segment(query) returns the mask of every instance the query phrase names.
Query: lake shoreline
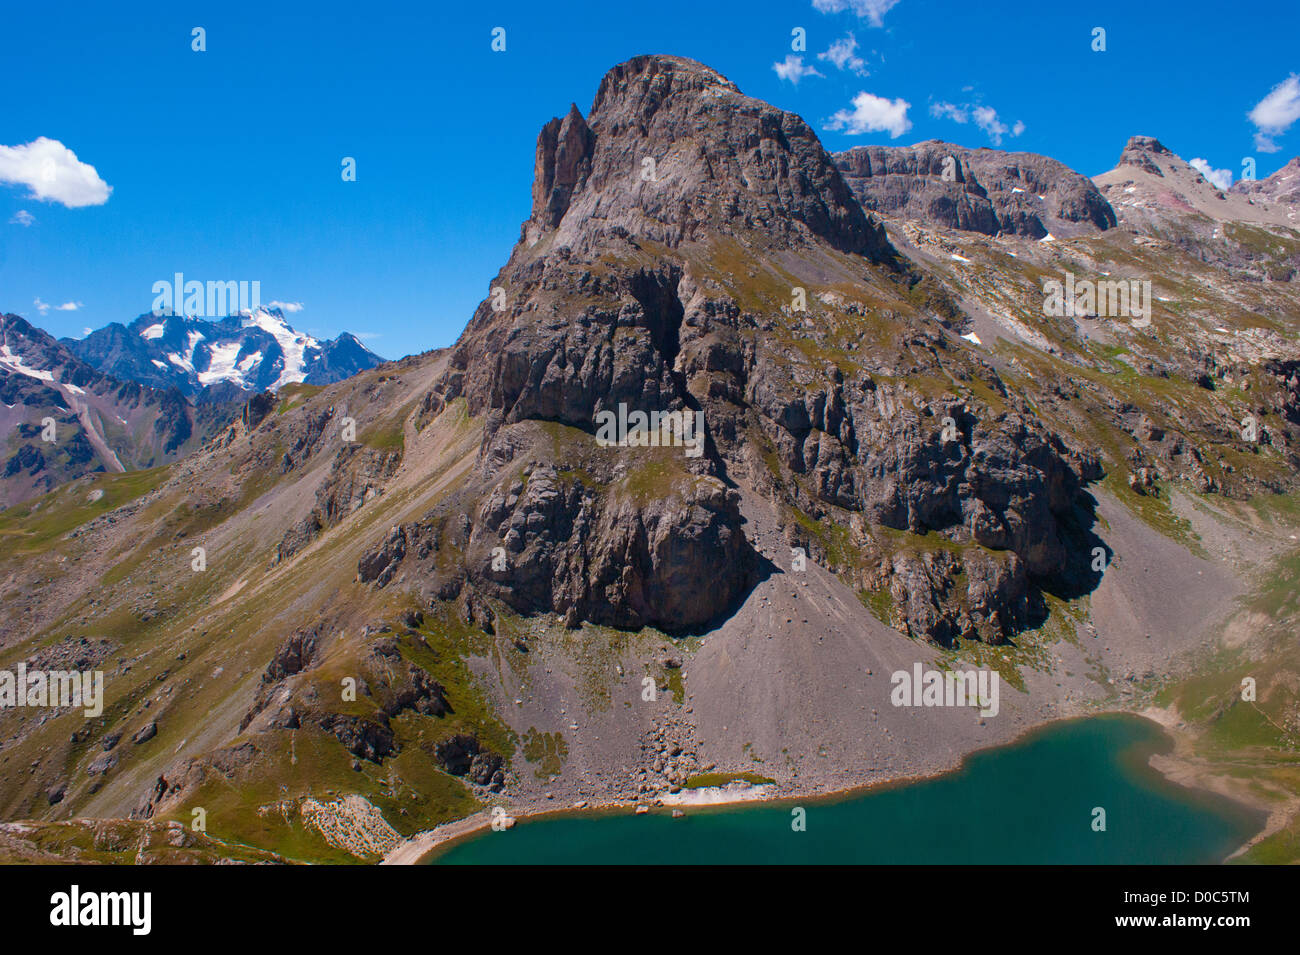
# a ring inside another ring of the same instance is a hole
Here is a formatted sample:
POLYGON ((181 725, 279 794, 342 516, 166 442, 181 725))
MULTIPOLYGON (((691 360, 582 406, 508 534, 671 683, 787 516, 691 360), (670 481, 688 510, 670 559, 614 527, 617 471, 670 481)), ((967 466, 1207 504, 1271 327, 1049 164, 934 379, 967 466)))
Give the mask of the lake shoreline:
MULTIPOLYGON (((1188 764, 1177 755, 1182 741, 1176 715, 1150 708, 1140 712, 1114 710, 1050 720, 1030 727, 1005 742, 965 752, 957 765, 932 772, 903 775, 858 786, 822 791, 769 793, 774 787, 768 783, 730 790, 710 788, 723 797, 666 802, 660 795, 651 800, 627 800, 582 801, 572 806, 558 807, 537 800, 506 808, 510 827, 523 819, 532 822, 551 817, 588 816, 686 810, 733 809, 739 805, 772 806, 794 802, 835 803, 965 772, 973 755, 1019 746, 1065 724, 1114 717, 1135 717, 1158 727, 1171 752, 1144 752, 1142 762, 1170 785, 1229 802, 1244 812, 1264 817, 1251 837, 1219 863, 1235 858, 1289 819, 1283 808, 1269 806, 1260 799, 1229 791, 1209 769, 1188 764)), ((381 865, 425 865, 456 845, 492 828, 493 809, 488 809, 411 836, 385 855, 381 865)))
POLYGON ((1260 830, 1223 861, 1228 862, 1243 855, 1255 845, 1284 828, 1300 808, 1300 795, 1278 801, 1271 801, 1200 760, 1195 755, 1182 720, 1175 709, 1152 706, 1136 714, 1159 724, 1175 744, 1173 753, 1151 755, 1149 762, 1154 769, 1171 782, 1189 789, 1212 793, 1251 810, 1264 814, 1266 818, 1260 830))

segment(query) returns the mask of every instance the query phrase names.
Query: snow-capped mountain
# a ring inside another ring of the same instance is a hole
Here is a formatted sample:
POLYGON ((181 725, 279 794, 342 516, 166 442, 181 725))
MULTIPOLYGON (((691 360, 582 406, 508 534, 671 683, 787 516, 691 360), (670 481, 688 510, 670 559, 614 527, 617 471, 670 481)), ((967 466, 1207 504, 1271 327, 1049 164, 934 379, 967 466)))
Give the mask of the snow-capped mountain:
POLYGON ((127 325, 112 323, 80 340, 66 339, 62 343, 81 359, 106 374, 159 388, 174 387, 203 401, 218 396, 224 400, 241 391, 276 390, 289 383, 330 384, 377 365, 383 360, 364 346, 354 335, 344 333, 332 340, 320 341, 291 327, 279 308, 260 307, 218 320, 146 313, 127 325))
POLYGON ((209 402, 197 407, 174 388, 159 389, 104 374, 76 357, 67 347, 15 314, 0 315, 0 509, 43 493, 70 480, 94 472, 117 473, 171 462, 204 443, 238 414, 239 404, 209 402))

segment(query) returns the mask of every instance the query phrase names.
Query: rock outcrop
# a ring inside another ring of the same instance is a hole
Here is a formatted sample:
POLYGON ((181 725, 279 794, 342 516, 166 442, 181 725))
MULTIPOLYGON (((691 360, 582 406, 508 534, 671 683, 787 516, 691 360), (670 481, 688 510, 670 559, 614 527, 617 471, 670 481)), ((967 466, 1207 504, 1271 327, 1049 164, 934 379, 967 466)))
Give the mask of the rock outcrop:
POLYGON ((504 784, 503 758, 483 747, 477 737, 471 734, 456 734, 436 744, 435 753, 438 762, 450 774, 469 778, 474 783, 487 787, 493 791, 500 791, 504 784))
POLYGON ((1061 237, 1095 233, 1115 227, 1117 219, 1109 204, 1090 180, 1055 160, 1040 155, 984 149, 970 150, 939 141, 928 141, 908 147, 866 146, 835 154, 835 162, 864 209, 931 225, 991 235, 1014 235, 1040 239, 1050 234, 1061 237))
POLYGON ((400 466, 403 454, 400 449, 383 450, 346 443, 335 456, 327 476, 316 494, 316 502, 311 512, 288 532, 277 547, 272 563, 277 563, 292 556, 316 538, 322 531, 331 527, 382 493, 386 483, 400 466))
POLYGON ((1249 198, 1287 206, 1293 209, 1300 209, 1300 157, 1295 157, 1271 175, 1263 179, 1241 180, 1232 185, 1231 192, 1243 195, 1249 198))
POLYGON ((637 56, 606 73, 585 121, 574 106, 564 119, 548 122, 538 139, 531 216, 523 228, 522 243, 529 247, 548 236, 554 249, 564 245, 580 254, 598 250, 611 239, 631 238, 659 242, 669 247, 718 234, 757 231, 787 244, 811 235, 844 251, 883 256, 890 252, 881 230, 863 214, 813 130, 799 117, 742 94, 736 85, 702 64, 681 57, 637 56))
POLYGON ((336 685, 319 685, 311 679, 292 679, 302 673, 306 677, 319 661, 318 635, 312 631, 297 631, 280 647, 264 672, 253 705, 240 722, 240 730, 254 733, 314 726, 334 735, 354 757, 378 762, 399 750, 389 720, 407 709, 424 715, 443 716, 449 708, 444 688, 423 669, 403 659, 395 637, 383 637, 370 643, 350 671, 359 696, 349 701, 336 685))
POLYGON ((721 568, 739 588, 751 581, 755 561, 741 530, 737 495, 716 478, 684 476, 680 484, 662 483, 653 496, 639 497, 623 482, 607 490, 595 482, 563 481, 553 467, 539 466, 493 491, 483 503, 467 556, 470 574, 481 591, 527 613, 546 609, 564 616, 571 623, 584 620, 630 629, 653 625, 672 632, 704 626, 728 610, 736 589, 716 586, 721 568))

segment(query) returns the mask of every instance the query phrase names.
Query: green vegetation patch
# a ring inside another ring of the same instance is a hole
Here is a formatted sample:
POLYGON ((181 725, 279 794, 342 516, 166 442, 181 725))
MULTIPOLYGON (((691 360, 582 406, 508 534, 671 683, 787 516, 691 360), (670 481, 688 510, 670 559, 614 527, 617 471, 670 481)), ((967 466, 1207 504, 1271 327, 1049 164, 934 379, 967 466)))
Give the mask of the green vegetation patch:
POLYGON ((568 746, 562 734, 558 732, 553 733, 541 732, 535 727, 530 727, 523 739, 523 753, 526 760, 530 763, 536 764, 535 776, 540 779, 546 779, 559 775, 568 756, 568 746))
POLYGON ((706 773, 687 778, 683 788, 690 789, 698 789, 724 786, 732 782, 743 781, 752 785, 763 785, 776 783, 774 779, 750 772, 743 772, 739 773, 706 773))
POLYGON ((307 796, 325 802, 350 794, 359 794, 377 807, 398 835, 406 836, 477 811, 479 804, 462 782, 436 768, 431 758, 417 749, 399 754, 379 765, 359 760, 360 770, 352 770, 353 757, 332 735, 316 730, 280 730, 258 736, 255 745, 258 751, 250 763, 236 770, 233 779, 209 770, 206 779, 184 802, 165 816, 188 826, 194 820, 194 809, 203 809, 207 831, 223 841, 266 848, 288 858, 322 863, 355 863, 359 859, 346 849, 331 845, 318 830, 304 822, 298 808, 307 796))
POLYGON ((0 512, 0 541, 4 542, 6 555, 23 555, 41 552, 62 536, 101 515, 143 496, 161 484, 169 473, 170 465, 145 470, 111 474, 101 473, 72 482, 30 502, 0 512), (103 492, 94 500, 90 500, 97 492, 103 492))
POLYGON ((311 385, 300 383, 289 383, 282 387, 277 394, 280 400, 276 410, 276 414, 282 414, 304 403, 310 398, 321 392, 325 386, 311 385))

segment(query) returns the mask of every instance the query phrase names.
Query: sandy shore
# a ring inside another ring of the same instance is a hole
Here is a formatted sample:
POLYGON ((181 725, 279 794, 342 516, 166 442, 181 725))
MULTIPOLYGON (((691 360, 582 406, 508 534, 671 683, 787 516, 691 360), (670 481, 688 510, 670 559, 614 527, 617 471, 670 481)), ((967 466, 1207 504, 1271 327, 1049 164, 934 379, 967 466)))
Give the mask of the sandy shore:
POLYGON ((402 842, 384 856, 381 865, 414 865, 435 848, 443 843, 478 832, 489 827, 491 823, 491 811, 484 811, 420 833, 402 842))
MULTIPOLYGON (((794 798, 801 794, 777 793, 774 785, 760 785, 713 787, 659 794, 653 798, 636 802, 617 801, 581 802, 566 808, 557 808, 552 803, 506 807, 511 826, 516 820, 606 810, 634 811, 640 809, 714 806, 794 798)), ((462 819, 447 823, 409 838, 387 853, 380 865, 417 865, 435 849, 446 844, 489 829, 492 822, 492 810, 486 810, 462 819)))

